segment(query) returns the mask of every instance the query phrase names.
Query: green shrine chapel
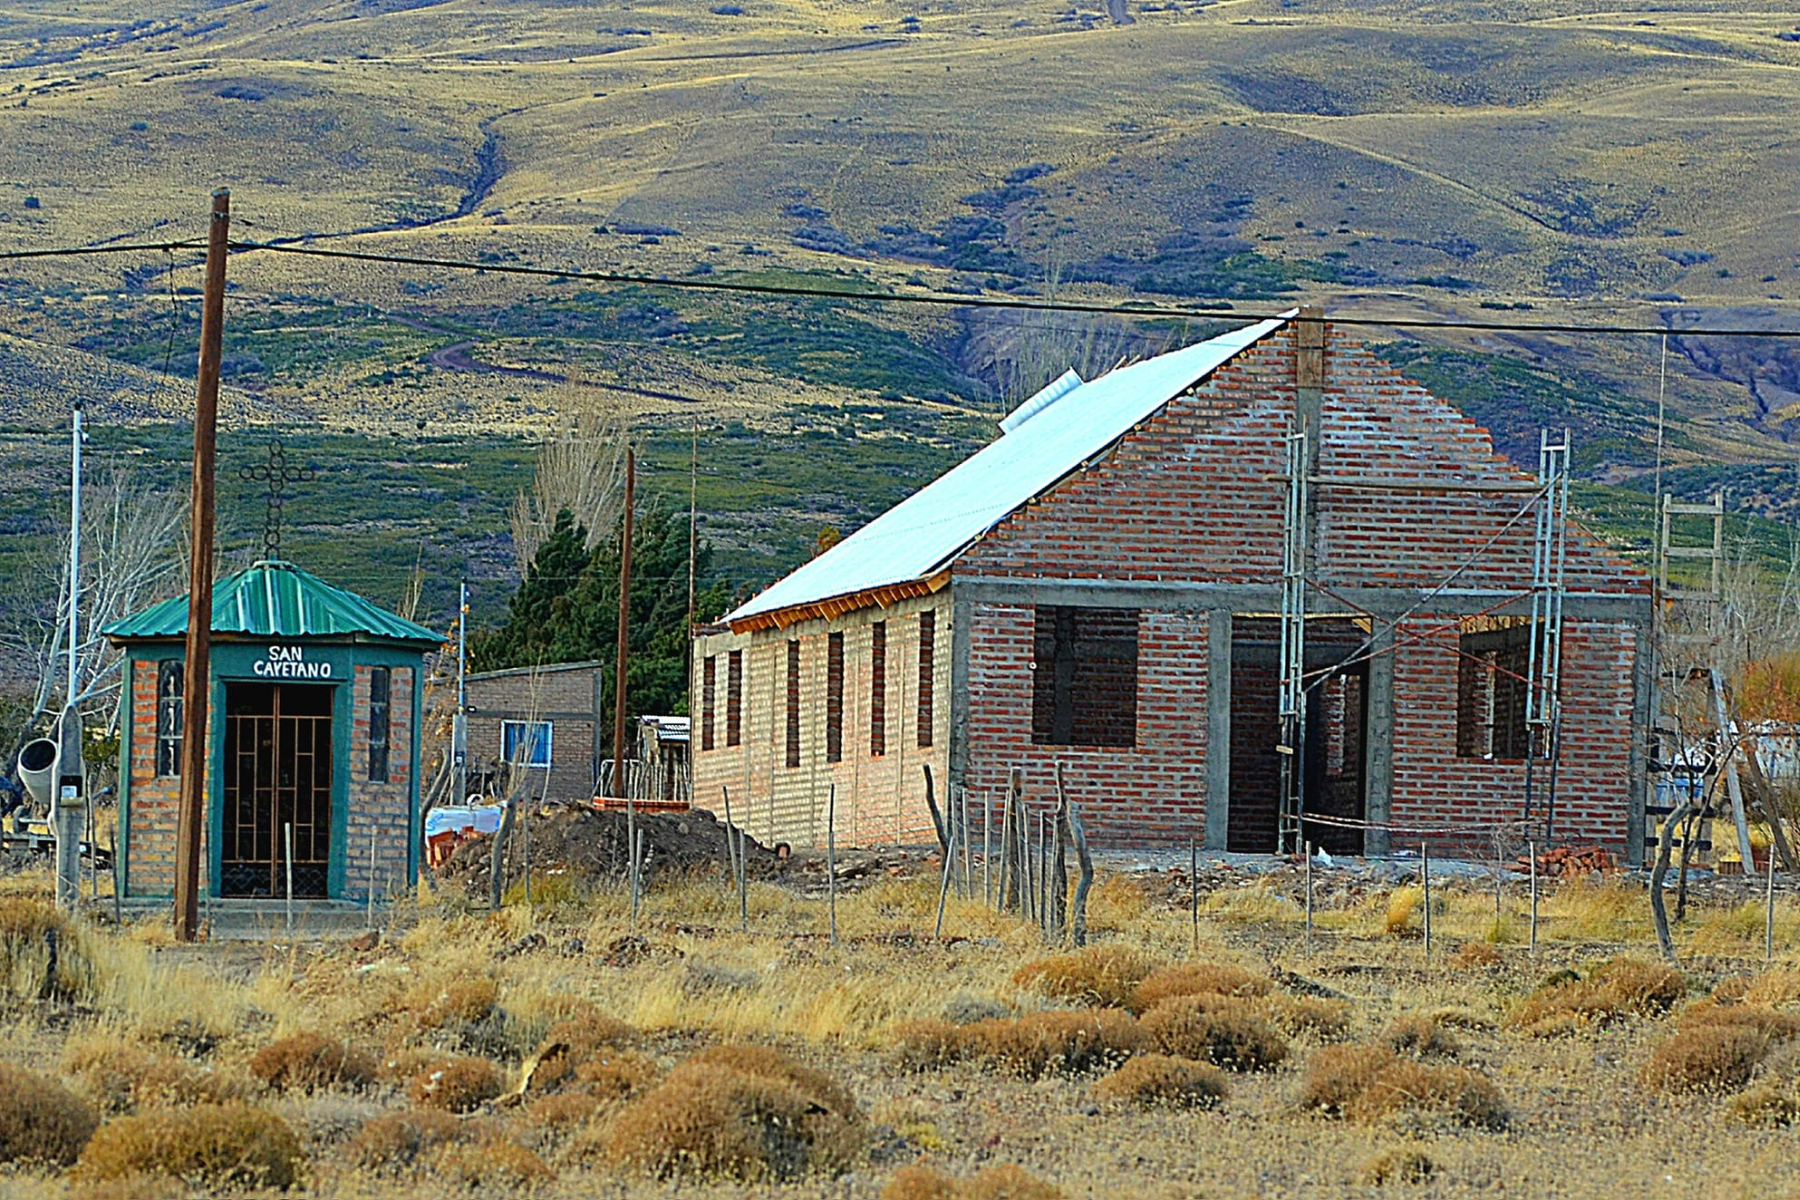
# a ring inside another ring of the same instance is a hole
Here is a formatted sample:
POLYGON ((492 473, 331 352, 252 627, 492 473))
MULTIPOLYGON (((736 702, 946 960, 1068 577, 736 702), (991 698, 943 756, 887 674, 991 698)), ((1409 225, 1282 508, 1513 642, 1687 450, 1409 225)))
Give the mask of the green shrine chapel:
MULTIPOLYGON (((439 635, 273 556, 214 584, 201 896, 210 901, 282 900, 287 895, 290 835, 293 896, 311 901, 359 903, 410 888, 419 865, 419 726, 425 655, 442 644, 439 635)), ((173 897, 175 878, 188 597, 179 595, 107 627, 104 635, 123 649, 128 710, 121 742, 119 836, 122 897, 151 903, 173 897)))

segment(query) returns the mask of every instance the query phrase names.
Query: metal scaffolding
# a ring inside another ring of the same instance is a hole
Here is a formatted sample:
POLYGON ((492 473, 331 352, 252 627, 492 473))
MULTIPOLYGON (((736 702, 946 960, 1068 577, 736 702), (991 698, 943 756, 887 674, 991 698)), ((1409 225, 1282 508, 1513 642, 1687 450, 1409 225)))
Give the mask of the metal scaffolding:
POLYGON ((1300 416, 1286 439, 1288 492, 1285 518, 1280 629, 1279 739, 1278 744, 1280 792, 1279 848, 1290 851, 1301 847, 1301 821, 1304 797, 1304 742, 1306 719, 1305 643, 1308 492, 1308 434, 1305 418, 1300 416))
POLYGON ((1527 754, 1524 815, 1528 821, 1534 817, 1534 767, 1539 758, 1547 759, 1549 772, 1543 815, 1544 835, 1550 837, 1554 821, 1561 712, 1561 667, 1570 451, 1570 431, 1564 428, 1560 442, 1552 442, 1550 431, 1541 429, 1538 480, 1541 490, 1534 544, 1531 618, 1526 695, 1527 754))

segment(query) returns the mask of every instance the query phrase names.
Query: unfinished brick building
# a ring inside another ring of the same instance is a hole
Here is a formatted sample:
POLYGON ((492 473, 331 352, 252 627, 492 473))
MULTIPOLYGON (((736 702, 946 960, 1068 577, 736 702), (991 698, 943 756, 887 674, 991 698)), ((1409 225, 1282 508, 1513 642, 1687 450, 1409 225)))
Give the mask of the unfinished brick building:
POLYGON ((1216 850, 1271 851, 1286 831, 1339 852, 1376 853, 1427 840, 1439 851, 1478 852, 1496 833, 1602 843, 1634 861, 1643 843, 1645 746, 1650 691, 1648 579, 1555 513, 1555 490, 1496 454, 1489 434, 1312 313, 1271 320, 1083 382, 1071 372, 1008 416, 997 441, 697 636, 694 658, 694 802, 717 809, 728 787, 735 815, 759 838, 820 844, 833 783, 838 840, 852 844, 929 841, 926 770, 937 792, 997 803, 1017 768, 1027 802, 1051 797, 1058 763, 1096 841, 1115 844, 1201 843, 1216 850), (1533 589, 1545 505, 1555 519, 1556 587, 1533 589), (1560 652, 1559 674, 1530 650, 1550 631, 1560 652), (1283 684, 1296 680, 1306 699, 1284 726, 1283 684))

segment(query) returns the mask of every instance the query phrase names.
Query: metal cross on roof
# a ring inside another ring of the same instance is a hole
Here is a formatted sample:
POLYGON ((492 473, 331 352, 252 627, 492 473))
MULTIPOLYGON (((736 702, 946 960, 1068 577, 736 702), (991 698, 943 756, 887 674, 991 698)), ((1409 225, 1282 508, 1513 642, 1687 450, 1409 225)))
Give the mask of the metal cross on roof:
POLYGON ((264 482, 267 486, 267 509, 263 539, 263 559, 268 560, 280 560, 281 522, 282 507, 284 503, 283 490, 287 483, 312 481, 316 473, 311 467, 290 468, 281 441, 273 438, 269 444, 267 465, 242 468, 239 476, 249 482, 264 482))

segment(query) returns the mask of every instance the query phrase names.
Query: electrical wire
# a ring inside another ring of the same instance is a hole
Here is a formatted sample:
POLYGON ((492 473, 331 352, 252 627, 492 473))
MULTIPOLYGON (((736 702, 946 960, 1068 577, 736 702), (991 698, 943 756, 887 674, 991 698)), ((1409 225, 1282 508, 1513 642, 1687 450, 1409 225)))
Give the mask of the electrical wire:
MULTIPOLYGON (((699 277, 682 278, 626 272, 593 271, 364 251, 338 250, 274 241, 232 241, 228 245, 234 251, 291 254, 318 258, 425 267, 493 274, 732 294, 821 299, 864 303, 1108 315, 1145 320, 1263 321, 1284 318, 1288 312, 1238 309, 1229 300, 1197 301, 1191 305, 1043 300, 945 293, 862 292, 784 284, 755 283, 699 277)), ((1511 322, 1437 318, 1359 316, 1335 313, 1328 318, 1333 324, 1358 327, 1625 336, 1739 337, 1800 340, 1800 328, 1780 330, 1725 326, 1696 326, 1673 332, 1665 326, 1566 322, 1511 322)), ((0 252, 0 261, 204 248, 203 242, 190 241, 48 248, 0 252)))

